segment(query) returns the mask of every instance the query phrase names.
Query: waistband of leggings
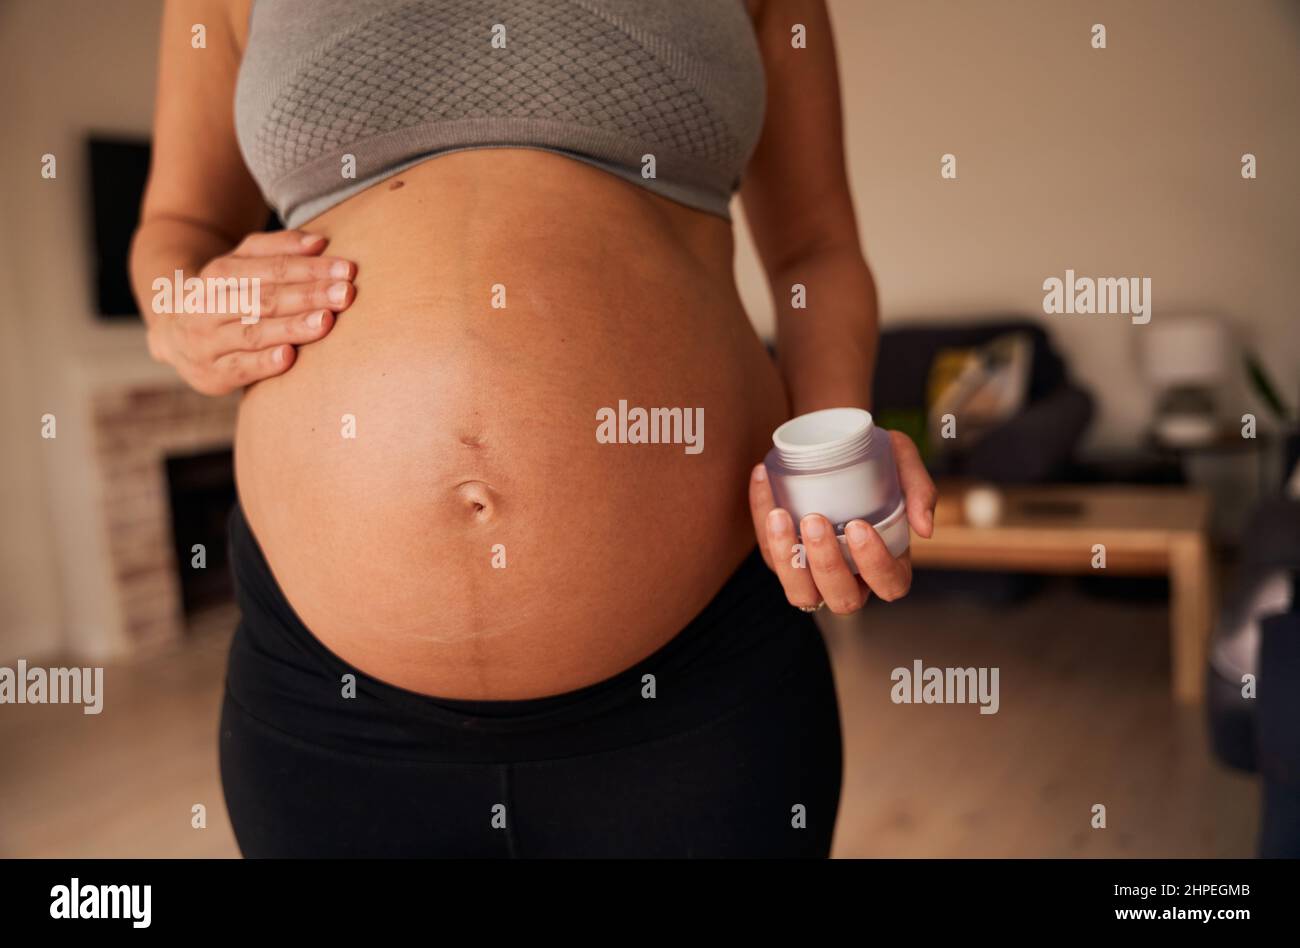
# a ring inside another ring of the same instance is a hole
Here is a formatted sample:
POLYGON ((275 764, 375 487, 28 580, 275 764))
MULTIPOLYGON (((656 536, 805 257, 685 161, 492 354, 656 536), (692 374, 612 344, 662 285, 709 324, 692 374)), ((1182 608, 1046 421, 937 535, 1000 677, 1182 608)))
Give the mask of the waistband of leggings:
POLYGON ((761 700, 767 689, 824 648, 814 622, 786 602, 779 584, 755 547, 701 612, 665 645, 632 666, 595 684, 558 695, 522 700, 467 700, 427 696, 374 678, 335 655, 303 624, 281 591, 237 502, 229 516, 230 559, 242 616, 232 646, 227 681, 227 694, 241 710, 268 726, 299 739, 347 753, 426 760, 500 762, 584 755, 669 736, 701 726, 752 700, 761 700), (354 697, 344 697, 345 675, 353 676, 354 697), (653 698, 649 696, 647 676, 653 676, 653 698))

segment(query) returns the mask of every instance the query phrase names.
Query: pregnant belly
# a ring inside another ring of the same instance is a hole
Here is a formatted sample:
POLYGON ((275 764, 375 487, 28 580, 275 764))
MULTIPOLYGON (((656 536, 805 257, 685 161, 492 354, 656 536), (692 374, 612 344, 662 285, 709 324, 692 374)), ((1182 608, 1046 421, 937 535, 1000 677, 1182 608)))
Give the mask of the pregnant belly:
POLYGON ((593 169, 546 153, 493 150, 438 157, 347 201, 305 228, 331 237, 328 252, 358 262, 357 300, 322 342, 303 348, 289 373, 251 387, 242 403, 236 445, 238 487, 247 517, 287 598, 311 631, 340 657, 378 678, 423 693, 465 698, 525 698, 571 690, 612 675, 662 646, 706 604, 754 542, 746 505, 746 478, 787 409, 779 379, 739 305, 730 276, 730 232, 725 222, 688 211, 593 169), (635 409, 646 409, 650 423, 640 427, 635 409))

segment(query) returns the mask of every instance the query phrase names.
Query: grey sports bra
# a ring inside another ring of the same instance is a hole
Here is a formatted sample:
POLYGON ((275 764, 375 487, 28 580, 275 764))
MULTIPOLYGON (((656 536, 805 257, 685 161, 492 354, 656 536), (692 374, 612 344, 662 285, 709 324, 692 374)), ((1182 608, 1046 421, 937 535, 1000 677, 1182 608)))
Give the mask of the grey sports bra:
POLYGON ((757 43, 743 0, 256 0, 234 102, 240 150, 264 195, 288 226, 295 227, 377 182, 437 154, 470 148, 529 147, 558 152, 596 166, 690 207, 727 217, 729 201, 760 132, 764 107, 764 76, 757 43))

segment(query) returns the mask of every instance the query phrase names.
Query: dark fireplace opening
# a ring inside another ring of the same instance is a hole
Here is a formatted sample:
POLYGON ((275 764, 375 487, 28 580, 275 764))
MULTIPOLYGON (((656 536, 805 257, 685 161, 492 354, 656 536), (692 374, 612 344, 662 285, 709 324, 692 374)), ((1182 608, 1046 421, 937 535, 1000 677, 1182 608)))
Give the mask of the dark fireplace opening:
POLYGON ((187 617, 199 611, 232 601, 234 591, 229 569, 226 533, 226 518, 236 498, 232 449, 226 448, 197 454, 166 457, 166 465, 174 548, 179 575, 183 609, 187 617), (195 546, 200 544, 204 547, 206 562, 205 568, 194 568, 195 546))

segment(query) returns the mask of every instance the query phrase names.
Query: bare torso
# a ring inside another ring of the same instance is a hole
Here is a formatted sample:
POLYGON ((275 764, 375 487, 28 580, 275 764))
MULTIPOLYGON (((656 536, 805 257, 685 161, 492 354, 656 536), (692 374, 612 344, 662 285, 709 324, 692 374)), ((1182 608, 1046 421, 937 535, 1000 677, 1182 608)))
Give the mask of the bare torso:
POLYGON ((788 408, 780 378, 742 309, 732 280, 732 233, 727 221, 685 208, 581 163, 542 151, 492 148, 435 157, 342 203, 303 228, 330 237, 329 253, 358 263, 357 298, 325 340, 302 348, 291 372, 253 385, 241 406, 236 452, 239 492, 247 517, 287 598, 307 626, 337 655, 374 676, 412 690, 455 698, 528 698, 570 690, 609 677, 665 644, 709 601, 755 541, 746 505, 746 478, 788 408), (703 451, 689 454, 684 444, 605 444, 596 439, 598 409, 628 406, 703 409, 703 451))

